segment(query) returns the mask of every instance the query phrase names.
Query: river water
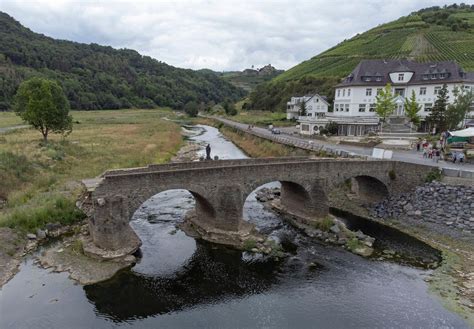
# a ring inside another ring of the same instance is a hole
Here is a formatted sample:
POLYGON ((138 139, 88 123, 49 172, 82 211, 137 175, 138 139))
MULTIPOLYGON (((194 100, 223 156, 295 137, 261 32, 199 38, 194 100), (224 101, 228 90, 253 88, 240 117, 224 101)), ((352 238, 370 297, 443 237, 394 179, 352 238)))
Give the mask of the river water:
MULTIPOLYGON (((84 287, 75 283, 64 273, 51 273, 34 265, 32 257, 26 259, 17 275, 0 290, 0 328, 252 328, 469 328, 459 316, 444 309, 439 300, 429 294, 427 285, 423 279, 429 274, 427 270, 390 262, 362 258, 346 251, 340 247, 322 245, 288 226, 276 215, 266 210, 255 199, 255 194, 250 195, 245 204, 244 217, 256 225, 260 231, 284 242, 293 255, 278 262, 271 261, 197 241, 174 227, 194 204, 193 198, 187 191, 173 190, 158 194, 146 202, 135 214, 131 225, 143 241, 142 252, 143 256, 139 263, 105 282, 84 287)), ((245 154, 229 141, 225 140, 215 128, 204 126, 190 127, 195 132, 194 141, 212 146, 212 156, 217 155, 220 159, 245 158, 245 154)), ((420 247, 421 257, 431 257, 425 247, 420 247)), ((388 237, 383 243, 390 245, 392 238, 388 237)), ((406 247, 413 252, 415 242, 406 247)))

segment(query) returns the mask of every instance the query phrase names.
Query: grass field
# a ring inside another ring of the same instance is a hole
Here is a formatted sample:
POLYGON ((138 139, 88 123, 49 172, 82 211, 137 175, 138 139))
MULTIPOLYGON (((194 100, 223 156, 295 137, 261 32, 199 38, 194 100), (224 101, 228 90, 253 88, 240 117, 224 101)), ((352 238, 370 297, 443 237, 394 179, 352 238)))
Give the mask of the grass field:
POLYGON ((12 126, 19 125, 23 124, 22 120, 15 114, 12 112, 0 112, 0 128, 8 127, 12 126))
POLYGON ((247 124, 251 124, 261 126, 267 126, 271 124, 278 127, 287 126, 293 126, 297 123, 287 120, 286 119, 286 113, 280 112, 258 111, 240 111, 237 115, 233 116, 226 116, 230 119, 239 122, 247 124))
MULTIPOLYGON (((66 137, 51 134, 49 146, 40 146, 41 134, 33 129, 26 129, 0 134, 0 198, 8 201, 0 212, 0 225, 18 228, 24 231, 31 231, 47 222, 71 222, 82 215, 74 209, 74 202, 80 190, 80 185, 77 181, 85 178, 94 177, 108 169, 141 166, 149 164, 166 162, 178 151, 182 144, 182 138, 179 125, 166 119, 175 117, 175 113, 165 109, 157 110, 131 110, 72 112, 75 124, 73 132, 66 137)), ((11 114, 0 113, 2 121, 15 122, 11 114)))

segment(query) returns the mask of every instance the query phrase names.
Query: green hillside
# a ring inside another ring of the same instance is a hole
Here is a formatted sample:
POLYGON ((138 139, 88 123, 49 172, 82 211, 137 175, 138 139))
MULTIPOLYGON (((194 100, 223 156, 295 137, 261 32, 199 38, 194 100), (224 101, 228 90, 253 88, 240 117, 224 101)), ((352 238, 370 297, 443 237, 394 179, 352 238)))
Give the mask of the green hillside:
POLYGON ((143 56, 134 50, 124 49, 119 50, 95 44, 86 44, 54 39, 31 31, 5 13, 0 12, 0 111, 10 109, 13 97, 19 84, 24 80, 33 76, 40 76, 56 80, 62 85, 73 109, 110 109, 136 107, 143 108, 150 108, 158 106, 169 106, 175 108, 180 108, 189 101, 196 101, 200 103, 216 103, 228 99, 237 100, 245 94, 243 90, 238 88, 211 72, 203 72, 176 68, 147 56, 143 56))
POLYGON ((292 84, 291 92, 302 93, 312 90, 332 96, 332 91, 326 84, 322 84, 321 80, 337 80, 349 74, 362 59, 408 59, 422 62, 456 60, 466 71, 474 71, 474 6, 464 5, 453 5, 445 8, 433 7, 421 10, 392 22, 378 26, 364 33, 359 34, 292 68, 278 76, 269 83, 256 89, 254 93, 250 95, 251 103, 251 108, 262 110, 280 110, 284 108, 284 103, 289 97, 287 83, 292 84), (270 93, 277 98, 266 104, 260 100, 270 93))

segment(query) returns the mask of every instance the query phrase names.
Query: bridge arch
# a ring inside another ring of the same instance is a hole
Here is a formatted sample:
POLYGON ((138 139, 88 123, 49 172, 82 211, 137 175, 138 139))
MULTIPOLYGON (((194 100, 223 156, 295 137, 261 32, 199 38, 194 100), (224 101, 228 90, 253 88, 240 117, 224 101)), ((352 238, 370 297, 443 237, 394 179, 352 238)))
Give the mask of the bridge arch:
POLYGON ((326 216, 329 212, 327 195, 320 183, 316 181, 306 180, 304 182, 296 180, 280 179, 275 179, 269 178, 256 181, 248 187, 244 194, 243 198, 244 202, 252 192, 259 190, 264 185, 274 182, 279 182, 281 187, 280 202, 281 206, 285 208, 290 213, 297 216, 308 219, 311 218, 317 219, 326 216))
POLYGON ((385 198, 389 195, 389 191, 387 185, 379 179, 375 177, 368 175, 359 175, 351 178, 351 192, 355 193, 361 201, 370 203, 379 201, 385 198))
POLYGON ((214 207, 202 191, 199 192, 195 189, 188 188, 184 187, 181 188, 177 187, 172 187, 170 188, 164 188, 151 191, 147 193, 143 193, 142 196, 136 199, 131 198, 129 203, 128 216, 128 221, 131 221, 133 216, 138 209, 149 200, 154 197, 164 192, 177 191, 185 191, 189 193, 193 198, 195 202, 194 208, 196 215, 205 220, 210 221, 215 220, 216 215, 216 211, 214 207))

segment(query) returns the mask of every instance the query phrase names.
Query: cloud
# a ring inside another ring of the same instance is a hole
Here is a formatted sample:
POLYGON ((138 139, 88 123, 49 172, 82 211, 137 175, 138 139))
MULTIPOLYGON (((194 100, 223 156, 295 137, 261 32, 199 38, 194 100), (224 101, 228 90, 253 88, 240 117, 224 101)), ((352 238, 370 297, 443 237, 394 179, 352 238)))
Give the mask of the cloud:
POLYGON ((237 1, 231 0, 173 1, 89 1, 55 0, 19 1, 1 0, 0 10, 8 13, 31 30, 56 38, 107 45, 117 48, 130 48, 175 66, 195 69, 206 68, 217 70, 240 70, 254 65, 258 67, 270 63, 278 68, 287 69, 356 34, 419 9, 435 5, 444 5, 440 0, 403 0, 388 2, 373 0, 344 1, 340 0, 328 1, 323 0, 303 1, 237 1))

